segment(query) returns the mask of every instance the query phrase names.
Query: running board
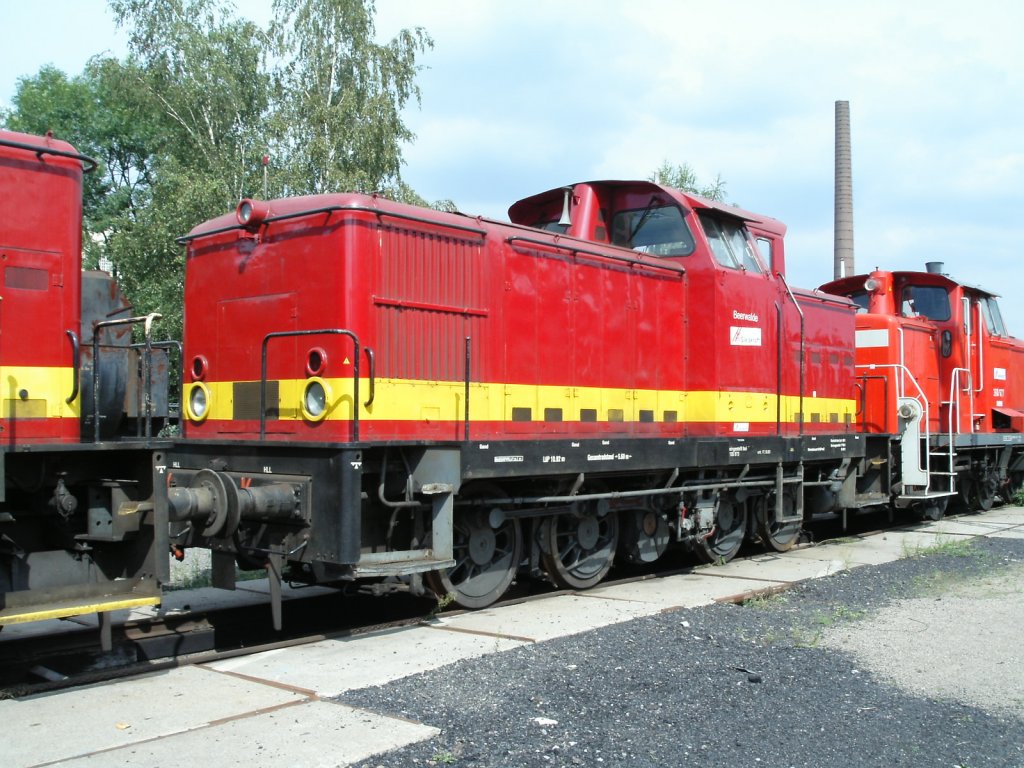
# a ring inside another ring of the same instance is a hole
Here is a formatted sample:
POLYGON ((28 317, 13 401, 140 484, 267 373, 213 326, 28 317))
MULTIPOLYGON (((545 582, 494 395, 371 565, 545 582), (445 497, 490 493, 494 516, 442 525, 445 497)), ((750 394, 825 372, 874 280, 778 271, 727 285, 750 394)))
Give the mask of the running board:
MULTIPOLYGON (((455 567, 455 559, 435 559, 403 560, 397 559, 391 561, 367 562, 360 562, 353 566, 353 575, 358 578, 369 578, 395 576, 399 576, 411 573, 421 573, 455 567)), ((403 553, 380 553, 384 555, 399 555, 403 553)))

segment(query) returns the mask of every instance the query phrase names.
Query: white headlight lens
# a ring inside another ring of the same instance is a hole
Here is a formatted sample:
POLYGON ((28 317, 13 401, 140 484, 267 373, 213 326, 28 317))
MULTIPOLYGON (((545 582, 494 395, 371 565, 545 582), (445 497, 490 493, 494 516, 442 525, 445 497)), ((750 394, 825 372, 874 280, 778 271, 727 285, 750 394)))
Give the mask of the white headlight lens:
POLYGON ((323 381, 319 379, 309 379, 306 385, 303 396, 303 409, 305 417, 311 420, 320 420, 325 416, 329 399, 327 390, 323 381))
POLYGON ((192 387, 189 396, 189 409, 192 420, 197 421, 201 421, 206 418, 209 404, 208 393, 205 387, 201 384, 197 384, 192 387))
POLYGON ((237 215, 238 219, 241 224, 247 224, 252 217, 253 209, 252 203, 248 201, 244 201, 238 206, 237 215))

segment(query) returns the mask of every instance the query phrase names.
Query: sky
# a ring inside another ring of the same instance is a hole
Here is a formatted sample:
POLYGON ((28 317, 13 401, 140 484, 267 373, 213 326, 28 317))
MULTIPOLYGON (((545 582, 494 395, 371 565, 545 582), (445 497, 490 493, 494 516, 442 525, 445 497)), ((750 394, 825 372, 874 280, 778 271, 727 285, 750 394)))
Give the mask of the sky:
MULTIPOLYGON (((729 203, 785 221, 789 283, 812 288, 833 278, 834 102, 850 102, 856 269, 922 269, 925 261, 941 261, 951 276, 1004 295, 1001 306, 1011 332, 1024 338, 1021 248, 1024 235, 1024 4, 1017 0, 933 1, 703 0, 559 0, 553 3, 498 0, 377 0, 376 30, 382 42, 404 27, 424 27, 435 46, 421 57, 421 103, 408 109, 404 118, 418 138, 405 149, 404 180, 427 200, 452 199, 463 212, 504 219, 511 203, 538 192, 583 180, 646 178, 664 161, 689 164, 706 183, 721 175, 729 203)), ((126 43, 102 0, 49 0, 44 25, 35 6, 16 0, 0 0, 0 17, 9 31, 0 50, 0 107, 9 106, 18 80, 49 62, 74 75, 94 53, 125 55, 126 43)), ((269 22, 271 0, 250 0, 237 4, 257 23, 269 22)))

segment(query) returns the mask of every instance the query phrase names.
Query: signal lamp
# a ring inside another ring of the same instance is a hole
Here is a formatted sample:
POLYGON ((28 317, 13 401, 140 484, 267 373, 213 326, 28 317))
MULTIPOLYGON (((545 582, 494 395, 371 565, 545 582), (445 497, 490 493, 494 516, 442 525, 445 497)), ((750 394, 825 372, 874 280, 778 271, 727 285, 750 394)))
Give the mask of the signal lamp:
POLYGON ((236 216, 239 224, 248 229, 254 229, 260 225, 266 219, 269 214, 269 206, 266 202, 249 199, 243 199, 239 203, 236 209, 236 216))
POLYGON ((880 287, 880 282, 876 279, 872 278, 868 278, 865 282, 864 287, 866 291, 872 292, 876 290, 880 287))
POLYGON ((310 377, 318 377, 323 375, 326 369, 327 361, 328 360, 326 351, 320 347, 314 347, 309 350, 307 354, 306 374, 310 377))
POLYGON ((191 373, 193 380, 200 381, 206 378, 208 367, 208 362, 204 355, 198 355, 193 358, 191 370, 191 373))
POLYGON ((186 403, 187 416, 191 421, 199 423, 205 420, 209 412, 210 398, 209 388, 203 382, 196 382, 191 385, 186 403))
POLYGON ((304 418, 309 421, 318 422, 325 418, 330 400, 330 390, 327 382, 317 377, 307 380, 303 394, 301 408, 304 418))

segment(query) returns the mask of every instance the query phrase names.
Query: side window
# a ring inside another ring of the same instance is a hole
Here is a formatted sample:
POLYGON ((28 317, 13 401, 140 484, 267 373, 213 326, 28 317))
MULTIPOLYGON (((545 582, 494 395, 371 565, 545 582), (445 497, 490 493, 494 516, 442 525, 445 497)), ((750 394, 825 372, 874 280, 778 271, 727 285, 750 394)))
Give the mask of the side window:
POLYGON ((774 265, 773 243, 770 239, 762 237, 756 238, 756 245, 765 264, 772 266, 774 265))
POLYGON ((996 299, 993 297, 984 297, 979 302, 979 306, 987 328, 992 335, 1003 336, 1007 335, 1006 331, 996 299))
POLYGON ((698 214, 713 254, 717 262, 723 266, 733 269, 742 269, 759 274, 764 271, 745 229, 740 222, 714 216, 702 210, 698 214))
POLYGON ((857 314, 868 313, 870 296, 867 291, 860 291, 850 294, 848 297, 853 303, 857 305, 857 314))
POLYGON ((949 299, 946 289, 938 286, 913 286, 909 285, 902 288, 901 305, 901 314, 906 317, 924 317, 936 321, 946 321, 950 319, 951 315, 949 299))

